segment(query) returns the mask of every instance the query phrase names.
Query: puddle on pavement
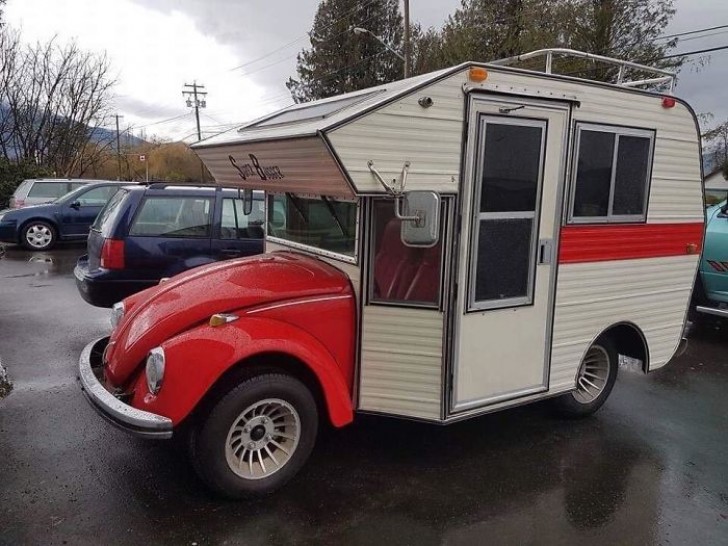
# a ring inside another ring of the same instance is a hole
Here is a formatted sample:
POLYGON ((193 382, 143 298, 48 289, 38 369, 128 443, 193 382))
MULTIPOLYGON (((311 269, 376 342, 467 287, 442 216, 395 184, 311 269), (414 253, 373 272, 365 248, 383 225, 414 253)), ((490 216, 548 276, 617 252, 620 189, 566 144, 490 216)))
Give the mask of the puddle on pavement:
POLYGON ((74 244, 72 245, 64 245, 50 251, 42 252, 33 252, 14 245, 5 245, 5 253, 0 264, 0 274, 5 268, 1 264, 13 262, 18 263, 23 262, 28 265, 27 272, 18 272, 16 267, 12 275, 5 275, 4 278, 16 278, 65 275, 71 274, 79 257, 84 254, 86 250, 85 245, 74 244))

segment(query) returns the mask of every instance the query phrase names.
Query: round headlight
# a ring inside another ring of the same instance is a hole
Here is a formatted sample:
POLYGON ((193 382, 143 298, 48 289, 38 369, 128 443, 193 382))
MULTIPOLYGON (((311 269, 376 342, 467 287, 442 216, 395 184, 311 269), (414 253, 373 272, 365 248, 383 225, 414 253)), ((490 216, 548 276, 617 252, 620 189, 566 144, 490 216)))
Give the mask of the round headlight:
POLYGON ((125 312, 125 308, 123 302, 118 302, 113 305, 110 319, 112 328, 115 329, 120 322, 123 318, 125 312))
POLYGON ((164 351, 160 346, 151 350, 146 361, 146 379, 149 392, 153 394, 157 394, 161 388, 165 370, 165 356, 164 351))

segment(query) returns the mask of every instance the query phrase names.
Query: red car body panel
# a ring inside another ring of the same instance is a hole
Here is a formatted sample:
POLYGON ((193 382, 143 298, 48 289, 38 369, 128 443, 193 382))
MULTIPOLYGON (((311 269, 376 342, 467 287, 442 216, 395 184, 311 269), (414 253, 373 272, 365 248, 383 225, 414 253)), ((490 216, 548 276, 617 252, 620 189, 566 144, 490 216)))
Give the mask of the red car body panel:
MULTIPOLYGON (((167 363, 163 386, 156 397, 148 392, 145 373, 141 373, 136 380, 131 406, 171 418, 175 427, 188 416, 207 392, 229 368, 252 356, 268 353, 284 353, 304 362, 315 375, 321 386, 331 423, 339 428, 353 421, 353 407, 350 384, 344 378, 353 374, 353 357, 344 362, 337 361, 326 347, 326 340, 321 340, 299 326, 257 314, 242 317, 233 323, 214 328, 204 325, 185 332, 162 344, 165 351, 167 363)), ((331 301, 312 302, 295 306, 309 309, 313 316, 322 312, 337 315, 344 323, 353 328, 354 310, 352 297, 331 301)))
MULTIPOLYGON (((353 296, 349 279, 344 273, 320 260, 289 252, 278 252, 271 254, 212 264, 191 270, 176 277, 165 283, 136 295, 128 303, 129 311, 111 337, 107 356, 106 379, 111 386, 122 387, 128 383, 151 349, 200 324, 207 322, 212 315, 301 298, 331 295, 353 296)), ((350 331, 352 339, 347 342, 353 344, 354 329, 350 331)), ((339 350, 340 355, 346 352, 339 350)))

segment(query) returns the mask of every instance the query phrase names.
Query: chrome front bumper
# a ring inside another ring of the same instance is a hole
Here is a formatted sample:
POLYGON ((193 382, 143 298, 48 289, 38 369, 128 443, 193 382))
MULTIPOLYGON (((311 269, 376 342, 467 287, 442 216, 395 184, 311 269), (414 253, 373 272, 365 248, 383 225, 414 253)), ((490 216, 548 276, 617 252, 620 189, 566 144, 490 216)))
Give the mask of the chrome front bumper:
POLYGON ((79 379, 82 390, 89 402, 100 415, 117 427, 133 435, 146 438, 163 439, 171 438, 173 433, 173 424, 169 418, 134 408, 120 400, 105 388, 101 381, 103 364, 102 359, 103 352, 108 342, 108 336, 93 341, 84 348, 79 359, 79 379))

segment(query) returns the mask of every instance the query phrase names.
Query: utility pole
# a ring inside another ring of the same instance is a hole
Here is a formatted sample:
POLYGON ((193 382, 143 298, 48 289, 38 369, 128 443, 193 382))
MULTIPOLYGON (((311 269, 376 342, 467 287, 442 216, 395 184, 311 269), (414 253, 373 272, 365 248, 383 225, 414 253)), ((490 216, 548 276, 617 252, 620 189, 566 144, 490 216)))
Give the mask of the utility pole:
POLYGON ((188 107, 194 107, 195 111, 198 140, 201 140, 201 134, 199 112, 199 108, 206 108, 206 101, 205 97, 208 92, 200 90, 204 90, 205 86, 197 83, 193 80, 193 84, 185 84, 182 92, 186 99, 186 103, 188 107), (187 90, 188 87, 191 91, 187 90))
MULTIPOLYGON (((197 84, 195 79, 192 84, 185 84, 182 92, 186 99, 186 103, 188 107, 194 107, 195 113, 198 141, 202 140, 200 124, 199 109, 206 107, 206 98, 207 92, 204 91, 205 85, 197 84)), ((205 170, 204 165, 200 159, 201 173, 201 181, 205 183, 205 170)))
POLYGON ((122 170, 121 161, 120 138, 120 133, 119 120, 124 117, 118 114, 114 115, 116 122, 116 135, 117 153, 118 173, 117 180, 121 180, 121 174, 122 170))
POLYGON ((410 23, 409 0, 404 0, 404 78, 408 78, 410 76, 411 68, 411 59, 410 36, 410 23))

